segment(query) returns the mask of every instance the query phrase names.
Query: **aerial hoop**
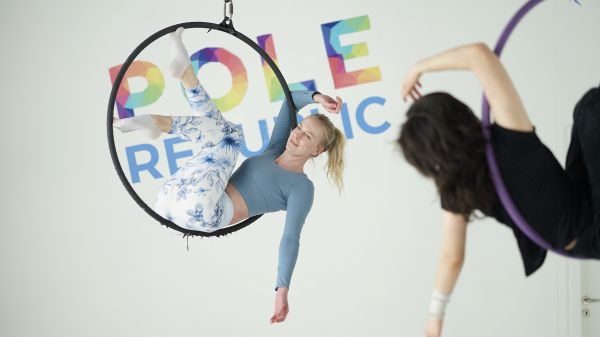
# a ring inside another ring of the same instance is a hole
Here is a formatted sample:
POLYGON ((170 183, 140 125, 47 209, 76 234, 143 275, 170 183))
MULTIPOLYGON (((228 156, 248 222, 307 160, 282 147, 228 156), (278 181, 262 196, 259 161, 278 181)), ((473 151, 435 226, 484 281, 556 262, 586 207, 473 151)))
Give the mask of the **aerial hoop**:
MULTIPOLYGON (((582 258, 551 245, 534 230, 525 220, 511 198, 501 176, 493 150, 491 143, 490 120, 490 107, 488 101, 484 94, 482 105, 482 125, 484 137, 486 141, 486 156, 491 178, 495 187, 496 192, 503 206, 513 221, 517 226, 528 238, 539 246, 549 251, 551 251, 563 256, 582 258)), ((521 19, 543 0, 528 0, 515 14, 508 23, 501 34, 495 47, 494 52, 500 57, 508 39, 521 19)))
POLYGON ((286 81, 275 63, 267 53, 253 41, 241 33, 235 30, 232 23, 233 5, 231 0, 225 0, 225 19, 219 24, 204 22, 189 22, 173 25, 156 32, 141 43, 129 56, 119 71, 113 84, 108 105, 107 114, 107 133, 110 152, 113 163, 119 177, 128 192, 140 207, 153 218, 163 225, 180 232, 185 236, 217 237, 232 233, 249 225, 263 215, 257 215, 247 219, 240 223, 211 232, 191 230, 180 227, 159 215, 144 202, 135 191, 127 179, 121 166, 116 150, 113 132, 113 118, 116 99, 118 91, 127 70, 135 59, 146 47, 159 38, 174 31, 181 26, 186 29, 195 28, 200 28, 212 30, 218 30, 231 35, 242 41, 256 51, 267 63, 273 71, 277 78, 284 92, 291 116, 292 128, 297 127, 297 109, 293 101, 291 93, 286 81))

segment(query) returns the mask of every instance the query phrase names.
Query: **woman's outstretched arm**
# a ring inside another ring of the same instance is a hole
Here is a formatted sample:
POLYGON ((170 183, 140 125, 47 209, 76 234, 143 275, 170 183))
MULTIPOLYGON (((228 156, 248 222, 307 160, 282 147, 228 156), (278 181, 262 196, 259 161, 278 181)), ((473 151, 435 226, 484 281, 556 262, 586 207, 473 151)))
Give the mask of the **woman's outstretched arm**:
POLYGON ((278 273, 276 285, 276 290, 275 311, 270 320, 272 324, 284 321, 289 311, 288 301, 287 298, 292 275, 295 267, 298 256, 300 243, 300 237, 303 225, 306 218, 311 209, 314 197, 314 188, 313 183, 307 180, 298 183, 291 187, 287 202, 287 211, 284 229, 279 248, 279 256, 278 273))
POLYGON ((441 335, 444 311, 461 271, 465 254, 466 229, 467 223, 463 215, 443 210, 442 219, 442 234, 441 249, 436 272, 434 289, 429 310, 429 316, 425 332, 427 337, 437 337, 441 335))
POLYGON ((440 53, 419 62, 410 69, 405 78, 402 87, 402 96, 405 100, 409 96, 416 100, 420 96, 419 89, 420 85, 419 80, 422 73, 446 70, 469 70, 473 72, 481 83, 484 92, 490 103, 491 111, 497 124, 506 128, 521 131, 532 131, 533 127, 520 98, 507 72, 495 54, 484 43, 475 43, 454 48, 440 53))

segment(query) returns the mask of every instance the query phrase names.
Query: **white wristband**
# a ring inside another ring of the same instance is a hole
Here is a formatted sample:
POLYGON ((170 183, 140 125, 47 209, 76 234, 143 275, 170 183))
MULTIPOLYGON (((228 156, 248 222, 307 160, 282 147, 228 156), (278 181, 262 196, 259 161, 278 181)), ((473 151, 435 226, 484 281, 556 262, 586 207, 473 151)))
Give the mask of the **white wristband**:
POLYGON ((449 294, 447 295, 441 293, 435 289, 434 289, 431 300, 429 308, 429 315, 437 319, 443 319, 445 313, 445 309, 449 301, 449 294))

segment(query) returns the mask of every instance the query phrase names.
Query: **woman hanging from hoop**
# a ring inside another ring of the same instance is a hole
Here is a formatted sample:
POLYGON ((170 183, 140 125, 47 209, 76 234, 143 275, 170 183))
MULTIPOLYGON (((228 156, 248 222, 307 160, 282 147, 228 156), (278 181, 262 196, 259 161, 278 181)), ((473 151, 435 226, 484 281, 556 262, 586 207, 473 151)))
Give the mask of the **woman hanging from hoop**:
POLYGON ((524 218, 548 242, 576 256, 600 259, 600 88, 594 88, 587 92, 575 107, 571 142, 564 169, 538 137, 515 88, 497 56, 485 44, 471 44, 446 51, 416 63, 408 72, 402 86, 402 97, 406 100, 409 96, 415 101, 407 112, 407 118, 402 127, 398 142, 407 161, 425 176, 433 179, 440 195, 442 211, 442 231, 441 252, 437 268, 435 284, 426 331, 426 336, 440 336, 444 311, 462 267, 465 253, 466 226, 476 210, 512 228, 518 244, 527 277, 544 263, 546 251, 529 240, 516 226, 500 203, 489 175, 481 122, 467 106, 449 94, 433 93, 421 97, 419 78, 425 72, 461 69, 472 71, 480 82, 489 101, 495 121, 491 128, 492 145, 504 183, 524 218))
MULTIPOLYGON (((172 133, 196 144, 201 150, 164 183, 158 195, 155 209, 157 213, 181 227, 200 231, 211 232, 258 214, 287 210, 286 219, 279 250, 279 262, 276 289, 275 311, 270 323, 283 322, 289 310, 287 296, 291 278, 298 254, 301 229, 312 205, 314 192, 313 184, 303 172, 304 165, 309 160, 327 151, 327 175, 341 191, 345 138, 326 116, 320 114, 308 116, 292 132, 290 114, 286 101, 282 105, 269 143, 263 154, 248 159, 232 174, 239 151, 240 142, 243 136, 240 127, 226 120, 219 111, 197 78, 181 38, 184 28, 170 34, 173 46, 170 73, 182 81, 191 107, 194 112, 194 116, 171 116, 143 115, 114 121, 113 125, 124 132, 139 130, 151 138, 157 138, 162 133, 172 133)), ((338 114, 343 103, 339 97, 335 99, 314 91, 297 91, 292 93, 294 103, 300 108, 312 103, 319 103, 329 112, 338 114)))

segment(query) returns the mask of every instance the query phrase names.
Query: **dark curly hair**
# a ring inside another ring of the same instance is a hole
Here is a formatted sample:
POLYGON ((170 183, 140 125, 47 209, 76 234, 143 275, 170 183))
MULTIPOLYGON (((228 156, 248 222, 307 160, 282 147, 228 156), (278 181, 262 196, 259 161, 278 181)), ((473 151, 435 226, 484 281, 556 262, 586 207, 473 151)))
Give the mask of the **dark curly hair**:
POLYGON ((488 215, 492 211, 497 199, 488 171, 485 155, 485 141, 482 134, 481 123, 469 107, 449 94, 440 92, 426 95, 415 102, 407 112, 407 118, 403 125, 397 142, 400 146, 407 161, 417 169, 424 176, 433 178, 444 207, 455 213, 462 214, 468 222, 476 209, 488 215))

